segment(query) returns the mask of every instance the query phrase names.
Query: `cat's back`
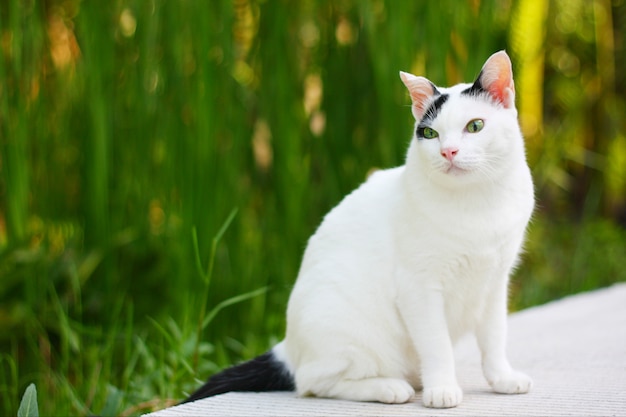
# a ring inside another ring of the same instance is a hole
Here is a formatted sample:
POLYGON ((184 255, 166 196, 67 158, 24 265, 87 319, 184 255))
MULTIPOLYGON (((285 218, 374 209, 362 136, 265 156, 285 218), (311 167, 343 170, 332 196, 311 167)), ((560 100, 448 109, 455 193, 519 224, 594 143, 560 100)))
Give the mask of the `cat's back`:
POLYGON ((305 300, 312 301, 312 294, 319 296, 325 289, 343 287, 346 293, 354 289, 378 285, 369 278, 373 275, 388 273, 391 266, 395 243, 393 234, 395 214, 398 210, 402 196, 402 176, 405 166, 377 171, 370 175, 365 182, 347 196, 325 216, 321 224, 309 240, 305 251, 290 303, 305 300))
POLYGON ((390 228, 389 222, 393 219, 393 214, 398 211, 402 195, 402 177, 405 167, 401 166, 394 168, 376 171, 369 175, 365 182, 348 195, 326 215, 318 229, 309 241, 309 247, 319 244, 337 245, 337 250, 346 245, 353 248, 383 237, 390 228))

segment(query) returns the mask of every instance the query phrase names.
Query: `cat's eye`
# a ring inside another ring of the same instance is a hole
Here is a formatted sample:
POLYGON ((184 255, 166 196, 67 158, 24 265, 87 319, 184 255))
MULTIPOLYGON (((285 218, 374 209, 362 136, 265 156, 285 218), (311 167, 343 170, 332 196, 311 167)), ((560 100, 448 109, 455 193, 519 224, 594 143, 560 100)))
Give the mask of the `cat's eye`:
POLYGON ((438 132, 435 130, 429 127, 424 127, 421 132, 423 137, 427 139, 432 139, 438 137, 438 132))
POLYGON ((472 119, 466 126, 466 130, 470 133, 474 133, 478 132, 483 129, 484 125, 484 121, 481 119, 472 119))

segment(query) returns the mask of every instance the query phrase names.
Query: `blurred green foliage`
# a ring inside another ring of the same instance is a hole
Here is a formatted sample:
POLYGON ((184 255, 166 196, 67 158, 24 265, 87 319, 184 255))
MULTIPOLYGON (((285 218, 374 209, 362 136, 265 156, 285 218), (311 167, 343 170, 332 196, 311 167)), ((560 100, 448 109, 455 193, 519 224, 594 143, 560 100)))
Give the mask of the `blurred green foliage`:
POLYGON ((282 336, 285 304, 307 239, 327 211, 364 179, 370 168, 400 165, 413 128, 408 97, 398 78, 399 69, 423 75, 440 85, 472 80, 489 54, 505 47, 513 57, 520 118, 537 187, 538 211, 530 231, 525 260, 513 282, 512 307, 521 308, 572 293, 626 280, 622 264, 626 242, 625 30, 626 6, 623 0, 469 0, 465 1, 243 0, 116 0, 11 0, 0 3, 0 414, 15 415, 24 388, 36 381, 42 414, 136 414, 171 403, 221 365, 262 352, 282 336), (197 332, 202 313, 223 301, 265 286, 268 290, 221 315, 197 332), (214 276, 210 281, 197 276, 208 264, 214 276), (225 232, 221 228, 235 207, 239 211, 225 232))

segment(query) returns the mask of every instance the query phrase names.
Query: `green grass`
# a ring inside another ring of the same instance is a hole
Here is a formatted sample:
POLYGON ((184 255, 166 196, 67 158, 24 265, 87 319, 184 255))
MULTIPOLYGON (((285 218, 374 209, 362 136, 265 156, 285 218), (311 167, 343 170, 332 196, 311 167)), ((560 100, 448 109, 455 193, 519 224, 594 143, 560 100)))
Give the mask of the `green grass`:
POLYGON ((611 285, 616 282, 626 282, 626 274, 623 268, 623 259, 626 240, 626 230, 605 219, 598 219, 577 223, 548 219, 543 216, 538 216, 530 227, 522 266, 513 279, 513 296, 511 308, 518 309, 547 302, 568 295, 611 285))
POLYGON ((626 279, 620 264, 626 242, 624 229, 626 161, 625 104, 624 66, 624 5, 602 1, 550 1, 545 20, 538 18, 532 0, 459 2, 331 1, 283 1, 213 0, 209 2, 171 1, 11 0, 0 4, 0 359, 0 415, 15 415, 27 386, 36 383, 38 410, 43 415, 134 415, 177 402, 219 367, 259 354, 283 336, 285 306, 307 240, 326 212, 362 181, 371 168, 401 165, 412 127, 408 96, 398 77, 398 70, 413 71, 441 84, 472 80, 489 53, 506 47, 514 59, 518 97, 540 205, 528 235, 527 254, 513 282, 511 305, 518 309, 626 279))

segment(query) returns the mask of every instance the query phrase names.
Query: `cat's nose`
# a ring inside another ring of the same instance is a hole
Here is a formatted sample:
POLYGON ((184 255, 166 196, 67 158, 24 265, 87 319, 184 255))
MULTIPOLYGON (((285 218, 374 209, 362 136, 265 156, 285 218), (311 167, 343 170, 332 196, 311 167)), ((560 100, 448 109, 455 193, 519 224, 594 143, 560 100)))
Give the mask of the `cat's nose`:
POLYGON ((452 162, 452 161, 457 154, 459 150, 455 147, 449 147, 441 149, 441 155, 449 161, 452 162))

